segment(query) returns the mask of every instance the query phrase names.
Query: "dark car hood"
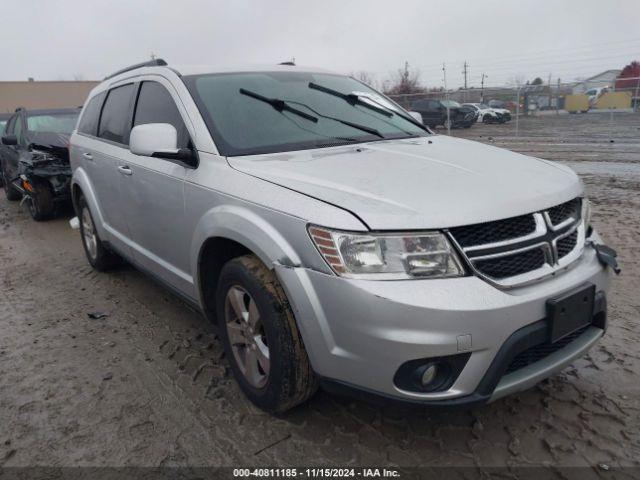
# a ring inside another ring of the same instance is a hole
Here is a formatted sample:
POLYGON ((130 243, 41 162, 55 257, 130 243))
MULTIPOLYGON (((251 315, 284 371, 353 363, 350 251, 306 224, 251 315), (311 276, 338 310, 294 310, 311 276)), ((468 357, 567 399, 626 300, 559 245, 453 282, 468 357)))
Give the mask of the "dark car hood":
POLYGON ((70 135, 66 134, 38 132, 31 135, 29 142, 30 145, 33 150, 41 150, 49 152, 65 160, 69 161, 69 150, 68 150, 70 135))

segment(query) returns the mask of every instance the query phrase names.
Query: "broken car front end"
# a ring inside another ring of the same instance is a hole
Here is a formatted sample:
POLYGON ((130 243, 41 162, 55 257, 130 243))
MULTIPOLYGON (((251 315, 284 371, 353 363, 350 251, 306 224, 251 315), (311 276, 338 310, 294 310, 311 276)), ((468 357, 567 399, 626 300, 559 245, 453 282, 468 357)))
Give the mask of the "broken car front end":
POLYGON ((22 202, 28 202, 29 210, 34 219, 41 220, 50 216, 58 204, 68 202, 70 198, 70 187, 71 173, 66 136, 57 135, 59 141, 44 143, 32 143, 29 149, 20 156, 18 167, 15 178, 11 179, 13 187, 23 195, 22 202))

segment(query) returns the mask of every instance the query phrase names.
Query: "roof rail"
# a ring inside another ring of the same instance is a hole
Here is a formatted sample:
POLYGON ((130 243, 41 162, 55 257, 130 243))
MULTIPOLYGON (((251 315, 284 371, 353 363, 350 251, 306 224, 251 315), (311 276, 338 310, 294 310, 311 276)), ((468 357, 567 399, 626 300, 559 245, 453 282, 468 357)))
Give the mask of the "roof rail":
POLYGON ((119 70, 112 74, 105 77, 104 80, 112 78, 120 74, 140 68, 144 67, 157 66, 166 66, 168 65, 166 61, 162 59, 154 59, 152 60, 132 65, 123 69, 119 70))

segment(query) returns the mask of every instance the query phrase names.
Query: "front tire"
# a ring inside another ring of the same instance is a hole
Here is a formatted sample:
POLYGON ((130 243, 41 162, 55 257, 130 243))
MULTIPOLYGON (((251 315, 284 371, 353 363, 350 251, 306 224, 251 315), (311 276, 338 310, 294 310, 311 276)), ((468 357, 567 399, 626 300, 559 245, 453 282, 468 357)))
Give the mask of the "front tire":
POLYGON ((31 184, 33 191, 29 193, 28 204, 29 212, 34 220, 38 221, 42 221, 50 218, 54 211, 55 207, 51 187, 48 181, 32 181, 31 184))
POLYGON ((255 255, 246 255, 229 261, 221 271, 216 294, 216 307, 221 337, 230 366, 241 389, 253 404, 265 411, 272 413, 282 413, 305 401, 315 393, 318 383, 308 357, 291 308, 275 275, 255 255))
POLYGON ((92 267, 99 271, 106 271, 118 265, 120 258, 115 254, 106 248, 101 240, 95 227, 93 217, 84 197, 80 196, 78 200, 78 214, 80 225, 80 230, 83 247, 87 258, 92 267))

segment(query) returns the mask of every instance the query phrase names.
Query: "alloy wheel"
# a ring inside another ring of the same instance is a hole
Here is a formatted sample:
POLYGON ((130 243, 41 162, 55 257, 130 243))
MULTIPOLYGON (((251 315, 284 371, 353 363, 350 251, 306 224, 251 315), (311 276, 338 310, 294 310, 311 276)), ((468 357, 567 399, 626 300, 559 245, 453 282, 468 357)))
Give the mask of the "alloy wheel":
POLYGON ((89 210, 85 205, 82 210, 82 228, 83 240, 87 251, 92 259, 96 259, 97 255, 97 237, 92 219, 89 210))
POLYGON ((228 291, 225 300, 225 322, 230 345, 237 364, 244 377, 253 388, 261 388, 267 383, 270 367, 270 353, 258 306, 249 293, 242 287, 234 284, 228 291))

